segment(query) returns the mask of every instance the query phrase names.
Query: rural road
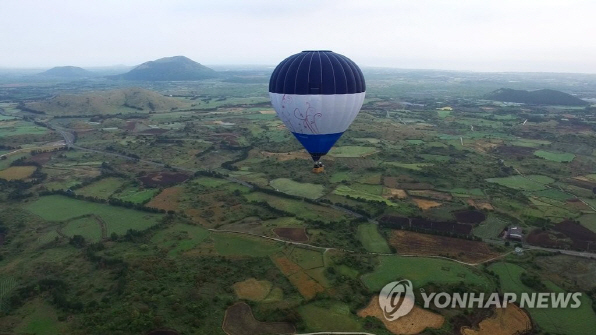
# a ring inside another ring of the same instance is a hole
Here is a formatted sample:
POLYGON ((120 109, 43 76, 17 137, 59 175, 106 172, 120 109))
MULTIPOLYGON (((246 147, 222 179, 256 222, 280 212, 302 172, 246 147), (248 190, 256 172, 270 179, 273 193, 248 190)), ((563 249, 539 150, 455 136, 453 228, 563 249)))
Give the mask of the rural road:
POLYGON ((527 245, 523 247, 526 249, 539 250, 557 253, 559 253, 572 256, 581 257, 585 258, 596 259, 596 254, 594 253, 569 250, 559 249, 546 248, 535 246, 527 245))

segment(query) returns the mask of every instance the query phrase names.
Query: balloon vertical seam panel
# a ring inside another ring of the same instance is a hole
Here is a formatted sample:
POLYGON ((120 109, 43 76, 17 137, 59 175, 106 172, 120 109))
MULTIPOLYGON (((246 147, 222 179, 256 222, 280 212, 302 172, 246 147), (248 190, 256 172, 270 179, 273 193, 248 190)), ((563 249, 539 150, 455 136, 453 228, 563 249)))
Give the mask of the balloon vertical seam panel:
POLYGON ((305 52, 293 55, 283 60, 274 70, 271 77, 269 85, 269 92, 274 93, 297 94, 321 94, 325 95, 336 94, 348 94, 365 92, 365 81, 362 73, 358 66, 347 57, 331 52, 326 51, 324 52, 313 51, 311 52, 305 52), (320 86, 315 88, 313 85, 320 86))

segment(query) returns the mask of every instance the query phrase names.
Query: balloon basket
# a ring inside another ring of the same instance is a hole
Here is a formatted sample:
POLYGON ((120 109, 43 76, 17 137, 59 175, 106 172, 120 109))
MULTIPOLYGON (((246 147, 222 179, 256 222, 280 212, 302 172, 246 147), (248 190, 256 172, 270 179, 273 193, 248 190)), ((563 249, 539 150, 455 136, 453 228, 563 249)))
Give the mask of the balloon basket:
POLYGON ((317 168, 313 168, 312 171, 313 173, 318 174, 324 172, 324 167, 315 167, 317 168))

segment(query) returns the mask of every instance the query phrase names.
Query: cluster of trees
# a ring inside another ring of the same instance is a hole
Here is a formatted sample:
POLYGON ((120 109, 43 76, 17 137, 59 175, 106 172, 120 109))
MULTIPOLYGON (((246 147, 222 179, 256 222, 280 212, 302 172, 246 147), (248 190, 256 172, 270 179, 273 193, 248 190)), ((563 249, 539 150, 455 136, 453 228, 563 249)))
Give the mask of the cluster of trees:
POLYGON ((34 156, 43 153, 55 152, 62 151, 66 151, 67 149, 68 148, 64 146, 62 147, 57 147, 52 149, 42 150, 40 149, 36 150, 32 150, 30 153, 31 156, 34 156))
POLYGON ((194 175, 194 177, 202 177, 200 176, 219 178, 224 178, 227 176, 223 174, 215 171, 209 170, 207 171, 196 171, 194 175))
POLYGON ((537 275, 533 274, 529 274, 525 272, 523 272, 520 277, 520 281, 525 285, 539 292, 543 292, 547 291, 547 287, 546 286, 537 275))
POLYGON ((18 109, 24 112, 28 112, 30 113, 43 115, 46 114, 45 112, 36 110, 26 107, 24 103, 22 102, 21 102, 15 107, 18 109))
POLYGON ((384 202, 373 200, 364 199, 350 196, 351 195, 346 195, 345 197, 351 200, 368 203, 371 209, 372 209, 372 213, 361 207, 356 207, 345 204, 339 203, 335 203, 336 206, 340 206, 362 215, 366 216, 370 215, 375 216, 380 214, 384 212, 387 206, 388 205, 384 202))
POLYGON ((62 280, 46 278, 22 287, 16 290, 10 297, 9 302, 11 309, 17 309, 27 300, 34 297, 42 295, 49 296, 50 302, 60 309, 67 312, 79 312, 83 311, 84 307, 83 303, 74 299, 68 299, 69 285, 62 280))
POLYGON ((595 313, 596 311, 596 287, 595 287, 590 290, 586 292, 587 294, 590 298, 592 302, 592 308, 595 313))
POLYGON ((0 195, 6 195, 7 199, 12 200, 19 200, 33 196, 33 193, 27 191, 33 186, 42 182, 47 178, 47 174, 43 173, 39 167, 33 172, 30 178, 30 181, 16 180, 10 180, 0 179, 0 195))
POLYGON ((253 146, 251 145, 247 147, 235 147, 227 145, 222 145, 223 148, 233 150, 240 150, 242 151, 239 157, 233 160, 228 161, 221 164, 222 167, 226 169, 231 171, 235 171, 239 170, 239 168, 233 165, 248 158, 249 154, 249 151, 253 149, 253 146))
POLYGON ((325 272, 326 277, 332 282, 337 293, 336 298, 349 305, 351 310, 356 314, 358 310, 367 304, 370 299, 370 294, 364 285, 361 280, 344 275, 338 272, 336 268, 343 265, 356 270, 360 273, 369 273, 373 271, 378 264, 378 258, 370 255, 351 253, 345 253, 341 256, 333 257, 333 262, 336 266, 327 268, 325 272))
POLYGON ((275 208, 265 201, 251 201, 251 204, 254 204, 262 207, 266 209, 274 214, 278 215, 281 217, 285 216, 290 217, 295 217, 295 214, 275 208))
POLYGON ((15 147, 7 145, 1 144, 0 145, 0 150, 14 150, 19 148, 20 147, 15 147))

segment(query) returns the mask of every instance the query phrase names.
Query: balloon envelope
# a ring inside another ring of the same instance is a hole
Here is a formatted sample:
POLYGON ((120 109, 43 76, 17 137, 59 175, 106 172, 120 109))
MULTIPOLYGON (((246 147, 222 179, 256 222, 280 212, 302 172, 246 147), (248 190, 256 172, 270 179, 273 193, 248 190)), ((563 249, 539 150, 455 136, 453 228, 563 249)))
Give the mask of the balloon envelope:
POLYGON ((287 58, 276 67, 271 77, 269 87, 269 93, 272 104, 278 116, 316 161, 326 154, 354 120, 363 104, 365 93, 365 82, 361 71, 355 63, 345 56, 329 51, 304 51, 287 58))

